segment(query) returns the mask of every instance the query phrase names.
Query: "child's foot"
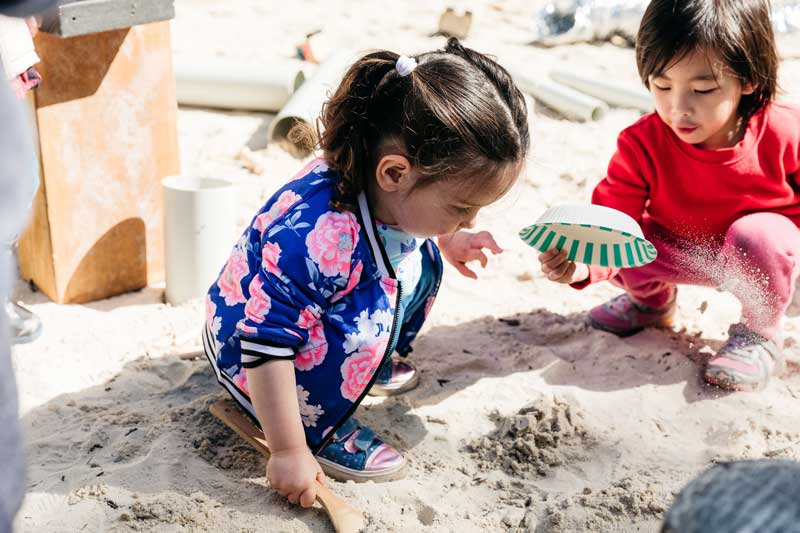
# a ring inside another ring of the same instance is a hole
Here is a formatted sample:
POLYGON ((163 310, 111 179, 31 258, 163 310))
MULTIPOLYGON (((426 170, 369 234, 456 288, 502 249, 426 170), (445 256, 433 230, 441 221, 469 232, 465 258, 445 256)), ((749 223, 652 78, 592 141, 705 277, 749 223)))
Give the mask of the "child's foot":
POLYGON ((380 440, 371 429, 361 424, 352 416, 337 430, 332 438, 321 450, 316 457, 326 475, 338 480, 344 481, 351 480, 357 482, 373 481, 377 482, 386 481, 403 477, 403 470, 406 464, 405 458, 394 448, 380 440))
POLYGON ((626 293, 592 309, 589 314, 590 322, 593 328, 610 332, 622 337, 630 336, 648 327, 670 327, 676 310, 676 302, 675 295, 664 307, 654 308, 636 302, 626 293))
POLYGON ((777 343, 756 333, 743 324, 733 324, 729 330, 729 339, 716 355, 708 363, 704 373, 704 379, 708 382, 724 389, 736 391, 754 391, 764 388, 767 384, 770 376, 779 373, 783 366, 783 354, 777 343))
POLYGON ((384 363, 378 371, 378 375, 368 394, 374 396, 389 396, 398 395, 413 389, 418 385, 419 380, 418 371, 411 363, 397 359, 392 358, 384 363))

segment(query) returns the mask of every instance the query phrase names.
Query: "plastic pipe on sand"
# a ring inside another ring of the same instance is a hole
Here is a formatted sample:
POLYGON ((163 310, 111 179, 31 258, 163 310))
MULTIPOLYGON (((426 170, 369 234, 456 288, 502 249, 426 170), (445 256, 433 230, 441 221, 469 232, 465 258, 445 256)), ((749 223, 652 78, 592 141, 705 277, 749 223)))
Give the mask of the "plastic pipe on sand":
POLYGON ((535 80, 523 75, 515 74, 514 79, 516 83, 523 91, 527 92, 546 105, 567 118, 582 121, 593 121, 600 120, 608 109, 607 105, 602 101, 549 80, 535 80))
POLYGON ((591 96, 595 97, 609 104, 617 107, 632 108, 648 113, 654 111, 654 106, 651 95, 643 90, 637 90, 624 85, 602 81, 563 70, 556 70, 551 72, 550 77, 555 81, 591 96))
POLYGON ((166 298, 169 303, 177 305, 190 299, 203 296, 227 260, 236 232, 236 205, 233 184, 227 180, 181 176, 170 176, 162 180, 164 199, 164 229, 166 280, 166 298))
POLYGON ((296 123, 301 122, 314 125, 321 112, 323 104, 337 88, 349 66, 358 58, 352 51, 339 51, 328 57, 291 97, 287 103, 270 124, 268 131, 268 139, 273 142, 287 140, 289 132, 296 123))
POLYGON ((178 104, 220 108, 276 112, 283 108, 293 94, 305 81, 302 61, 290 60, 273 65, 253 64, 238 64, 229 60, 215 60, 190 62, 176 60, 175 65, 176 91, 178 104))

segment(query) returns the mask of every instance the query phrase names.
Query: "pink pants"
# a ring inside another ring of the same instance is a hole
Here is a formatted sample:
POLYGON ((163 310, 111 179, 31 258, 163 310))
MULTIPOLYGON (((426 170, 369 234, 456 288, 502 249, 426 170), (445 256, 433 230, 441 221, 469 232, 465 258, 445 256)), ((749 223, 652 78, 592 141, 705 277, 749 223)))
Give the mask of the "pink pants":
POLYGON ((655 261, 642 267, 622 270, 610 281, 624 289, 638 302, 654 307, 662 307, 671 299, 676 284, 714 286, 727 290, 737 297, 742 305, 742 320, 745 325, 772 340, 779 331, 781 318, 792 300, 795 279, 800 271, 800 230, 790 219, 775 213, 761 212, 741 217, 730 226, 722 243, 679 243, 654 224, 645 224, 644 235, 657 247, 658 256, 655 261))

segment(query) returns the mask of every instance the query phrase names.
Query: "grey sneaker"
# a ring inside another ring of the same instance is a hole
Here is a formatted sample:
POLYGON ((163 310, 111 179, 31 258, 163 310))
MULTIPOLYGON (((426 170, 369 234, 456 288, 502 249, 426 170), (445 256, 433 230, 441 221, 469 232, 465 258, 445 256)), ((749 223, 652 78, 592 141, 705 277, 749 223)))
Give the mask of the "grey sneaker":
POLYGON ((5 308, 10 330, 12 344, 21 344, 33 342, 41 335, 42 329, 42 323, 39 317, 31 311, 23 306, 11 301, 6 301, 5 308))
POLYGON ((714 357, 710 359, 704 372, 704 379, 708 382, 724 389, 736 391, 754 391, 762 389, 766 386, 771 375, 779 374, 783 370, 784 358, 779 343, 765 338, 742 324, 732 324, 729 329, 729 337, 727 342, 714 357))

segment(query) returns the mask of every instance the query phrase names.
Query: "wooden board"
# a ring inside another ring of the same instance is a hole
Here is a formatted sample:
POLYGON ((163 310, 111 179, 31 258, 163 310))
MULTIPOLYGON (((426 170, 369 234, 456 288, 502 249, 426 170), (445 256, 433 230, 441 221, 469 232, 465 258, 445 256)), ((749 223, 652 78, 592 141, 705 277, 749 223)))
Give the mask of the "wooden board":
POLYGON ((57 7, 50 10, 44 17, 42 24, 42 31, 65 37, 70 37, 102 32, 144 24, 168 20, 174 18, 174 4, 172 0, 62 0, 57 7))
POLYGON ((160 179, 178 173, 177 114, 168 22, 159 23, 66 39, 42 33, 36 36, 36 49, 43 61, 37 66, 44 79, 35 100, 40 152, 42 189, 35 203, 32 224, 21 240, 19 252, 21 276, 32 281, 53 300, 60 303, 87 302, 127 292, 163 280, 163 206, 160 179))

